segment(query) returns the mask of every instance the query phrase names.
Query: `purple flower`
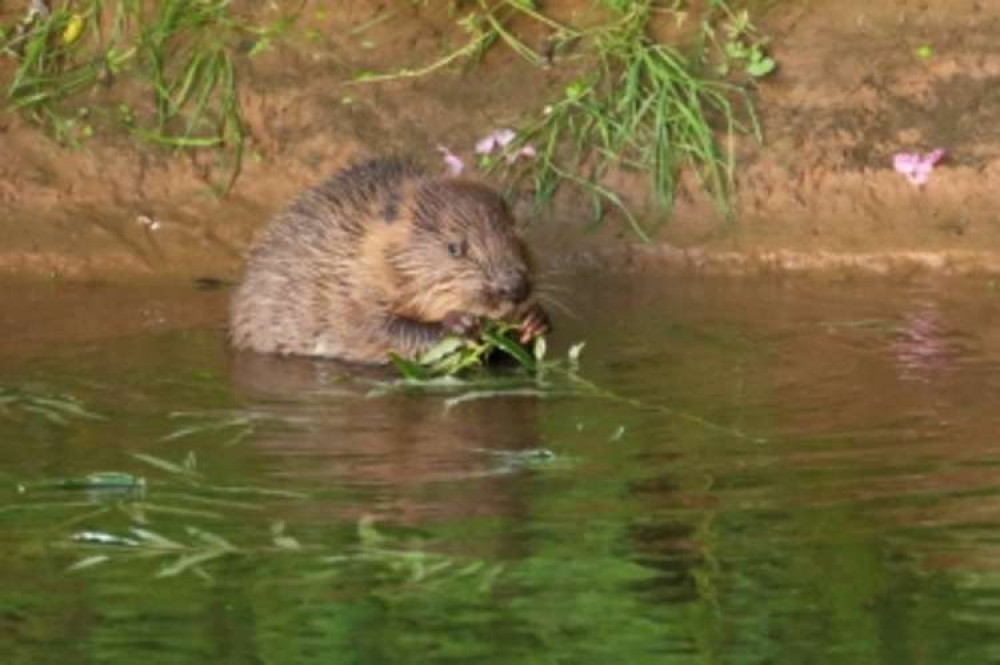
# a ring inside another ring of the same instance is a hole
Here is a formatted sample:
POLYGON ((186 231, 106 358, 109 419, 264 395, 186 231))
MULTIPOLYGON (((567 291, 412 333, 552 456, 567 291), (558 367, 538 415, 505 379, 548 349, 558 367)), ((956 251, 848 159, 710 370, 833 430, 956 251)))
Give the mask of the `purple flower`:
POLYGON ((929 153, 922 155, 918 153, 899 153, 894 156, 894 169, 905 177, 913 184, 917 186, 923 185, 927 182, 934 167, 944 158, 946 151, 942 149, 936 149, 929 153))
MULTIPOLYGON (((502 150, 508 146, 516 137, 516 133, 510 129, 505 128, 496 130, 476 143, 475 148, 475 153, 479 155, 489 155, 495 150, 502 150)), ((533 158, 536 156, 536 150, 531 144, 523 146, 520 150, 506 154, 506 161, 511 164, 520 157, 533 158)))
POLYGON ((439 144, 436 149, 442 154, 445 165, 446 172, 451 176, 457 176, 461 174, 465 167, 464 161, 459 157, 453 153, 446 147, 439 144))
POLYGON ((475 148, 476 154, 487 155, 491 153, 496 149, 502 149, 515 139, 516 134, 512 129, 497 129, 476 143, 475 148))
MULTIPOLYGON (((521 156, 528 158, 534 158, 536 155, 536 151, 533 145, 530 144, 523 147, 515 156, 515 158, 521 156)), ((509 161, 513 161, 512 159, 509 161)))

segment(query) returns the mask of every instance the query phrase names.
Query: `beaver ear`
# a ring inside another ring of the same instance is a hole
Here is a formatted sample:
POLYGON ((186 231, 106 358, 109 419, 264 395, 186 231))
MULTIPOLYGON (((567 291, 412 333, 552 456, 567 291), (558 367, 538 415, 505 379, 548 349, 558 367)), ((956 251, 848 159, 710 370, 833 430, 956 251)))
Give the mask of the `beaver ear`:
POLYGON ((504 198, 503 205, 504 212, 512 227, 516 234, 521 234, 526 231, 528 224, 526 220, 530 217, 532 205, 529 199, 516 192, 510 196, 510 200, 504 198))

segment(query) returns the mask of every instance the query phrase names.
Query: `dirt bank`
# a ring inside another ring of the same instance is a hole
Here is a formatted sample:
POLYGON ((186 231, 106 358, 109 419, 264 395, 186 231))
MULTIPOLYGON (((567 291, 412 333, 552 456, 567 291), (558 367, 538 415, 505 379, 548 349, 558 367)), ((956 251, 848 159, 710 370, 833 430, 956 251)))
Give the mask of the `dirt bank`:
MULTIPOLYGON (((821 0, 780 3, 757 21, 768 34, 781 69, 756 90, 765 143, 742 142, 736 220, 724 223, 694 189, 682 195, 672 220, 656 235, 657 246, 628 251, 607 247, 633 241, 622 226, 594 235, 581 234, 577 202, 567 201, 537 224, 543 253, 565 255, 568 246, 587 253, 597 245, 617 263, 651 263, 724 272, 818 269, 883 272, 939 271, 1000 273, 1000 223, 994 213, 1000 190, 1000 46, 994 38, 1000 26, 1000 4, 969 0, 933 3, 904 0, 821 0), (919 188, 891 169, 895 152, 947 149, 947 158, 919 188)), ((22 118, 6 112, 0 118, 0 274, 45 275, 74 278, 234 276, 254 230, 295 193, 353 157, 373 152, 408 152, 438 164, 437 144, 444 144, 470 158, 473 142, 494 127, 508 125, 564 86, 570 71, 534 68, 503 49, 492 49, 480 66, 466 71, 446 70, 427 78, 353 86, 349 78, 360 70, 388 70, 434 59, 444 38, 461 39, 444 13, 412 8, 354 35, 351 30, 380 16, 381 3, 358 0, 325 14, 310 6, 288 43, 239 64, 243 106, 250 142, 242 174, 229 196, 217 199, 207 185, 213 157, 177 155, 142 145, 113 131, 100 132, 77 148, 62 147, 22 118)), ((623 176, 617 183, 628 198, 644 199, 644 183, 623 176)), ((7 80, 15 65, 8 57, 0 62, 0 79, 7 80)), ((571 15, 573 3, 561 2, 553 9, 571 15)))

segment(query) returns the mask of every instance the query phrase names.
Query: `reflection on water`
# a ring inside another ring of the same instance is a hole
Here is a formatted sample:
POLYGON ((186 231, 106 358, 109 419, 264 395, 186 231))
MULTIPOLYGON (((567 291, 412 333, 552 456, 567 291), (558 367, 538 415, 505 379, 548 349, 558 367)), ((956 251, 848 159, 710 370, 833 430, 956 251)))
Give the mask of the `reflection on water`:
POLYGON ((371 388, 388 374, 322 362, 229 354, 220 327, 225 294, 176 289, 23 286, 0 291, 0 463, 0 527, 6 546, 0 550, 0 630, 6 662, 307 663, 1000 663, 1000 449, 998 297, 978 281, 917 286, 733 280, 619 279, 579 276, 571 286, 578 319, 557 319, 556 348, 586 339, 582 374, 614 396, 497 397, 444 407, 445 395, 398 392, 373 396, 371 388), (58 480, 89 478, 108 484, 142 478, 143 487, 67 487, 58 480))

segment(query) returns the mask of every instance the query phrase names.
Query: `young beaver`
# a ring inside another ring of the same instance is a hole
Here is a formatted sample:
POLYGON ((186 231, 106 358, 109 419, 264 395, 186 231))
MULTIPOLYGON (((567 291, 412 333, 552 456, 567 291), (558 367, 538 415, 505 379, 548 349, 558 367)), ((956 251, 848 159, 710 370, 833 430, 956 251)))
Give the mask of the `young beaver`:
POLYGON ((230 338, 236 348, 278 354, 330 357, 369 363, 385 363, 390 351, 412 359, 447 334, 477 335, 483 318, 520 322, 522 342, 548 331, 548 317, 534 300, 530 257, 502 197, 488 187, 467 180, 431 177, 409 160, 379 159, 352 166, 304 193, 270 225, 254 245, 242 280, 233 296, 230 317, 230 338))

